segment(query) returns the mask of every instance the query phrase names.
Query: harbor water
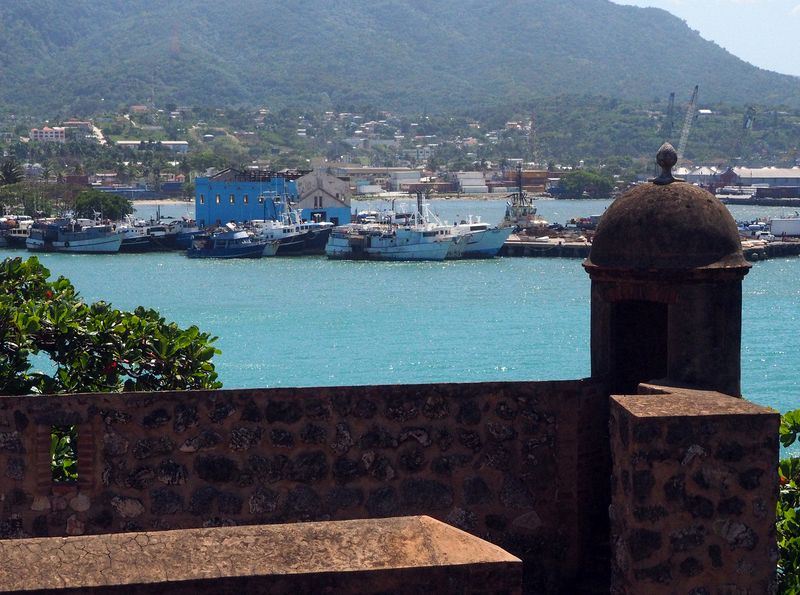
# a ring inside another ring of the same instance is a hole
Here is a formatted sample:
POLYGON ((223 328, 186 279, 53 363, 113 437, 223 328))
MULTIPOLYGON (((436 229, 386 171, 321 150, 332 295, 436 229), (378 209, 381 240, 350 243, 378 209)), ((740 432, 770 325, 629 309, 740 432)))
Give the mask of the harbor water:
MULTIPOLYGON (((54 276, 67 276, 87 301, 105 300, 119 308, 152 307, 184 327, 193 324, 219 337, 216 346, 223 352, 214 359, 225 388, 567 379, 589 376, 589 280, 578 259, 548 258, 498 258, 493 260, 408 263, 329 261, 322 257, 267 258, 242 261, 191 260, 179 252, 140 254, 90 255, 40 254, 39 258, 54 276)), ((744 281, 742 356, 742 391, 747 398, 782 411, 800 407, 800 384, 797 367, 800 356, 800 257, 756 262, 744 281)), ((443 219, 451 221, 475 214, 494 224, 503 216, 504 201, 444 200, 431 204, 443 219)), ((550 221, 564 223, 569 218, 601 214, 610 201, 538 201, 539 212, 550 221)), ((759 207, 731 207, 737 220, 790 214, 783 209, 759 207)), ((354 211, 387 207, 385 201, 354 202, 354 211)), ((186 205, 160 208, 162 215, 185 215, 186 205)), ((148 217, 156 208, 140 205, 136 215, 148 217)), ((3 250, 4 256, 28 256, 25 251, 3 250)), ((412 209, 413 201, 405 200, 394 207, 412 209)))

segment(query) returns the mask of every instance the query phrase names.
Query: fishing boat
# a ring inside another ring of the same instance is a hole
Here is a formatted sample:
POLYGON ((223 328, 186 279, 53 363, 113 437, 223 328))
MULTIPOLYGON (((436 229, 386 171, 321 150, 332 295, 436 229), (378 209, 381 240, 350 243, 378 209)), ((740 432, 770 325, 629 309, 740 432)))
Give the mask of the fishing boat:
POLYGON ((196 236, 187 252, 188 258, 215 258, 220 259, 243 258, 259 258, 263 256, 274 256, 277 252, 278 246, 277 242, 269 242, 256 240, 245 230, 236 228, 235 224, 229 223, 223 227, 206 234, 196 236))
POLYGON ((431 210, 427 204, 419 201, 417 213, 393 213, 389 216, 385 215, 376 219, 401 225, 412 225, 419 229, 430 231, 436 231, 438 235, 453 237, 445 259, 462 259, 493 258, 498 254, 513 231, 513 227, 504 227, 494 226, 484 222, 477 216, 470 216, 466 219, 451 225, 441 219, 431 210))
POLYGON ((389 213, 380 218, 380 222, 375 223, 351 224, 332 230, 325 249, 326 256, 332 259, 407 261, 428 260, 436 261, 445 259, 454 243, 463 241, 461 237, 454 235, 449 227, 424 218, 421 193, 417 192, 418 208, 416 213, 389 213))
POLYGON ((323 254, 334 224, 330 222, 319 222, 303 221, 297 211, 287 205, 286 210, 280 220, 254 220, 249 223, 256 239, 269 242, 275 241, 279 242, 278 255, 323 254))
POLYGON ((186 216, 175 220, 169 224, 169 230, 175 235, 174 242, 174 248, 179 249, 187 249, 191 246, 192 242, 195 238, 204 232, 197 224, 194 219, 186 216))
POLYGON ((87 220, 70 220, 62 219, 49 222, 34 223, 31 227, 29 236, 26 241, 26 247, 29 251, 48 252, 81 253, 115 253, 119 251, 122 240, 122 234, 115 229, 112 225, 100 224, 87 220))
POLYGON ((34 222, 32 218, 28 216, 21 215, 19 216, 7 216, 3 224, 4 227, 2 236, 5 240, 5 246, 12 248, 25 248, 27 239, 30 234, 30 229, 34 222))
POLYGON ((447 258, 493 258, 498 254, 515 228, 509 226, 505 227, 493 226, 481 221, 479 217, 470 218, 452 226, 453 234, 462 237, 462 241, 454 243, 447 258))
POLYGON ((406 227, 383 224, 352 224, 332 230, 325 249, 326 256, 331 259, 409 261, 420 260, 444 260, 453 241, 454 237, 435 231, 428 231, 406 227))
POLYGON ((505 214, 499 227, 511 227, 513 233, 525 233, 529 235, 533 235, 547 228, 548 222, 538 214, 533 198, 523 191, 522 167, 520 163, 517 169, 517 191, 509 196, 510 200, 507 204, 505 214))

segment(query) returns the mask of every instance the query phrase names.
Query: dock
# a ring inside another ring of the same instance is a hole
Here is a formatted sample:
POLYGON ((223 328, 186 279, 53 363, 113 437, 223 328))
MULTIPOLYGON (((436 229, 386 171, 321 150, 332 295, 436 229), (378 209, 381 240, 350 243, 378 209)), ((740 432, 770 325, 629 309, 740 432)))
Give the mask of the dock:
POLYGON ((584 258, 588 257, 591 249, 591 243, 587 240, 558 237, 549 238, 545 240, 541 238, 529 238, 512 234, 504 244, 499 255, 514 257, 551 257, 584 258))
MULTIPOLYGON (((586 239, 551 237, 546 240, 542 238, 527 238, 523 236, 512 235, 500 251, 499 256, 516 257, 551 257, 574 258, 587 258, 591 250, 591 242, 586 239)), ((750 261, 757 261, 775 258, 793 256, 800 256, 800 238, 794 240, 774 241, 770 242, 758 240, 742 240, 742 247, 745 258, 750 261)))

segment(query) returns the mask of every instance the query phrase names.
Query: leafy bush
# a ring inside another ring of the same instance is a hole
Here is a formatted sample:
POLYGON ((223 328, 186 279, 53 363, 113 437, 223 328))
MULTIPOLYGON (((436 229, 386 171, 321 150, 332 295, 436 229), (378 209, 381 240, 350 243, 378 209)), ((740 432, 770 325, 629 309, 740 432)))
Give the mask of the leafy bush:
POLYGON ((121 311, 104 302, 85 304, 69 281, 62 277, 49 282, 49 271, 34 257, 24 261, 20 258, 5 259, 0 265, 0 395, 15 395, 36 393, 61 393, 209 389, 220 388, 211 358, 220 351, 212 346, 216 338, 202 332, 195 326, 184 329, 166 321, 155 310, 138 307, 132 312, 121 311), (35 370, 34 363, 41 364, 43 355, 49 358, 53 366, 38 366, 53 370, 35 370))
MULTIPOLYGON (((781 460, 779 466, 780 491, 778 500, 776 525, 779 551, 778 573, 780 592, 785 595, 800 595, 800 456, 790 456, 781 460)), ((789 447, 795 443, 800 432, 800 409, 783 414, 780 429, 780 440, 784 447, 789 447)))

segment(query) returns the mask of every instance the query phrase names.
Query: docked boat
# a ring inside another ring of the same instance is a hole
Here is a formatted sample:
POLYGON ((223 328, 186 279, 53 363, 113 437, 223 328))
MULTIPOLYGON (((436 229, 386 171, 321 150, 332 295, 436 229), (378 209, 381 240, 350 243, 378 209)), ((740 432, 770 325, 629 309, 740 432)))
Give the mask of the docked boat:
POLYGON ((4 222, 2 236, 5 241, 5 245, 10 248, 25 248, 27 240, 30 234, 30 230, 34 222, 32 218, 28 216, 8 216, 4 222))
POLYGON ((123 235, 110 225, 98 224, 63 219, 50 222, 34 223, 31 227, 29 236, 26 241, 26 248, 31 251, 75 253, 115 253, 119 251, 123 235))
POLYGON ((539 232, 546 230, 548 222, 538 214, 533 198, 527 195, 523 190, 522 169, 520 165, 517 170, 517 191, 511 195, 502 221, 499 227, 510 227, 513 233, 524 233, 530 235, 534 235, 539 232))
POLYGON ((453 239, 445 259, 493 258, 498 254, 513 231, 513 227, 497 227, 481 221, 480 217, 471 216, 467 219, 452 225, 440 220, 438 216, 430 210, 429 206, 420 201, 417 213, 402 213, 392 214, 388 219, 384 216, 383 220, 401 225, 412 225, 419 229, 436 232, 440 236, 449 236, 453 239))
POLYGON ((123 239, 120 252, 145 252, 167 250, 187 250, 191 245, 193 239, 204 232, 194 220, 187 216, 177 219, 166 217, 162 219, 161 215, 160 206, 157 206, 156 215, 148 220, 138 219, 128 214, 123 221, 117 224, 117 228, 123 232, 123 239))
POLYGON ((504 227, 492 226, 475 218, 470 217, 470 219, 452 226, 454 235, 463 237, 462 241, 454 243, 447 258, 493 258, 498 254, 509 237, 514 230, 511 226, 504 227))
POLYGON ((302 221, 298 212, 287 207, 287 210, 281 220, 255 220, 250 222, 255 238, 259 240, 270 242, 277 241, 279 245, 277 255, 323 254, 329 237, 334 226, 332 222, 316 222, 302 221))
POLYGON ((454 234, 452 228, 423 216, 422 193, 417 194, 417 213, 389 213, 379 218, 379 223, 356 223, 334 229, 331 233, 325 249, 326 256, 333 259, 408 261, 427 260, 437 261, 444 260, 455 243, 465 241, 463 237, 454 234))
POLYGON ((187 249, 191 246, 192 242, 195 238, 204 232, 193 219, 186 217, 175 220, 169 224, 169 229, 175 235, 174 242, 175 249, 187 249))
POLYGON ((455 238, 442 232, 383 224, 352 224, 334 229, 330 234, 325 250, 327 257, 333 259, 410 261, 423 260, 444 260, 455 238))
POLYGON ((220 259, 243 258, 259 258, 263 256, 272 256, 277 253, 278 243, 255 240, 247 231, 239 229, 234 225, 230 223, 210 233, 196 236, 187 252, 188 258, 216 258, 220 259))

